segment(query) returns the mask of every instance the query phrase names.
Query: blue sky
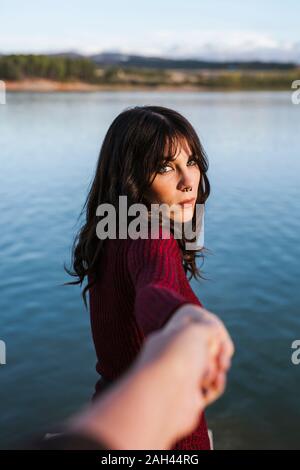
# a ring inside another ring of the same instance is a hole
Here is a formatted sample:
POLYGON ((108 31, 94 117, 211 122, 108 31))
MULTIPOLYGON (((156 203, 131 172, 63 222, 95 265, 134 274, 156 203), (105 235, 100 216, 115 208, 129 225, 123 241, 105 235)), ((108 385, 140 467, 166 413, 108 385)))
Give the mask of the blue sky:
POLYGON ((23 52, 50 52, 68 50, 73 50, 85 53, 94 53, 104 51, 119 51, 125 53, 137 53, 170 57, 191 57, 226 60, 232 59, 295 60, 300 63, 300 0, 254 0, 250 1, 226 0, 153 0, 103 1, 99 0, 71 1, 46 0, 42 1, 31 0, 24 2, 13 0, 0 0, 0 53, 23 52))

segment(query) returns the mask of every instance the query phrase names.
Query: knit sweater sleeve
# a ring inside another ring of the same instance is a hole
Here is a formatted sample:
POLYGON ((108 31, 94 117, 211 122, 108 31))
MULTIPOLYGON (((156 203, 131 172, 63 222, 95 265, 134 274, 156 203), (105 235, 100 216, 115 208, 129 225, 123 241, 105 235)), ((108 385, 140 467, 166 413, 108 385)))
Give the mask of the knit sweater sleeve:
POLYGON ((134 314, 138 324, 145 336, 155 330, 159 329, 165 325, 175 311, 180 307, 192 302, 181 293, 180 282, 182 283, 182 270, 185 275, 181 259, 181 253, 176 240, 173 236, 170 238, 160 238, 156 239, 152 238, 131 240, 128 250, 128 267, 130 276, 135 289, 135 297, 134 314))

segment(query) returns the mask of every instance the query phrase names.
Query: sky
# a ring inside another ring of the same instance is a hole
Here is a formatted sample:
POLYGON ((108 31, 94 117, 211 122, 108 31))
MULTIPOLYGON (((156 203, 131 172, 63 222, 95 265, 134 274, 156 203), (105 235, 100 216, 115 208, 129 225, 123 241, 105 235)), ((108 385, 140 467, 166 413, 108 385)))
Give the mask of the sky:
POLYGON ((104 52, 116 52, 176 58, 195 58, 213 60, 274 60, 282 62, 291 61, 300 63, 300 0, 205 0, 112 0, 108 1, 98 0, 59 0, 29 0, 25 2, 18 0, 0 0, 0 54, 15 53, 39 53, 69 51, 75 51, 85 54, 104 52))

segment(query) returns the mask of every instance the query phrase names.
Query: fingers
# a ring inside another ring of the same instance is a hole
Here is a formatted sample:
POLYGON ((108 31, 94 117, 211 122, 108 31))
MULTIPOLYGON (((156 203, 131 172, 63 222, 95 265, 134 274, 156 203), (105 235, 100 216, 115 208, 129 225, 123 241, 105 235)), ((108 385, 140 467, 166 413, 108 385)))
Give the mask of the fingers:
POLYGON ((230 336, 226 328, 222 322, 218 317, 207 310, 203 309, 199 318, 199 322, 207 332, 209 340, 207 366, 205 371, 202 377, 200 389, 206 406, 216 400, 224 393, 226 385, 226 379, 228 371, 231 365, 231 360, 234 353, 234 346, 230 336))
POLYGON ((202 389, 203 398, 204 402, 204 406, 208 406, 209 405, 219 398, 224 392, 226 387, 226 374, 223 372, 219 372, 215 377, 215 378, 208 388, 206 388, 202 389))
POLYGON ((189 372, 195 379, 195 386, 199 393, 199 399, 202 398, 205 406, 211 403, 221 396, 224 392, 226 384, 226 377, 231 364, 231 360, 234 353, 234 346, 230 336, 224 324, 216 315, 201 307, 193 305, 185 305, 177 312, 176 317, 165 326, 163 331, 159 332, 164 335, 156 338, 155 351, 161 358, 165 356, 167 364, 174 363, 174 369, 184 375, 186 371, 186 362, 190 362, 189 372))
POLYGON ((226 386, 226 379, 228 370, 230 366, 228 360, 227 356, 224 356, 224 342, 220 348, 217 354, 214 358, 211 358, 213 364, 210 368, 210 373, 206 377, 206 378, 201 385, 205 387, 202 390, 205 406, 207 406, 216 400, 224 393, 226 386))
POLYGON ((231 365, 232 351, 230 345, 227 340, 224 340, 220 342, 218 356, 217 358, 220 369, 225 370, 223 371, 227 372, 231 365))
POLYGON ((204 318, 204 322, 211 327, 212 340, 215 340, 216 344, 213 345, 213 348, 221 348, 223 356, 222 361, 225 367, 229 364, 234 353, 234 345, 232 340, 225 326, 221 320, 215 315, 205 310, 204 318))

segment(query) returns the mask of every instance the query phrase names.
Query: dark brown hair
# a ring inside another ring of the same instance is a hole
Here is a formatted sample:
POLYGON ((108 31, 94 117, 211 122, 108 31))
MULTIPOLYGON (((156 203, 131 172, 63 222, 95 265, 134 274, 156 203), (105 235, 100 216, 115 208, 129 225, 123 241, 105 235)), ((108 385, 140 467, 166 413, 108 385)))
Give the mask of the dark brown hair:
MULTIPOLYGON (((75 237, 72 248, 72 269, 64 268, 67 273, 79 279, 64 284, 82 284, 87 275, 93 275, 93 281, 87 283, 81 295, 87 308, 86 292, 97 281, 99 261, 105 240, 98 239, 96 232, 96 226, 99 220, 95 213, 99 204, 110 203, 118 210, 119 196, 127 196, 128 205, 135 203, 142 203, 149 207, 149 202, 145 196, 146 191, 151 185, 154 178, 165 159, 166 145, 168 158, 173 159, 177 152, 178 144, 187 143, 199 167, 201 175, 196 204, 204 204, 210 194, 210 185, 207 177, 208 163, 207 157, 195 130, 186 118, 176 111, 162 106, 137 106, 127 108, 114 119, 105 136, 100 152, 94 177, 80 215, 85 214, 85 222, 75 237)), ((185 239, 177 239, 182 255, 184 269, 191 274, 190 278, 203 278, 196 264, 196 256, 204 257, 205 248, 189 251, 185 249, 185 239)), ((195 226, 195 214, 192 222, 195 226)))

